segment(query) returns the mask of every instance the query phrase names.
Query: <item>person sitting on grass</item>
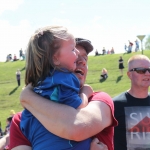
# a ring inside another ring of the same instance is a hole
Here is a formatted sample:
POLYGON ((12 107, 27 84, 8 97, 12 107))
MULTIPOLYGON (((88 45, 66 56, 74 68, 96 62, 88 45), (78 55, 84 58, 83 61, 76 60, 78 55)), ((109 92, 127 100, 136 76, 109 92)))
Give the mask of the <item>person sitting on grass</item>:
POLYGON ((101 79, 106 79, 108 77, 108 73, 106 68, 103 68, 102 71, 100 78, 101 79))

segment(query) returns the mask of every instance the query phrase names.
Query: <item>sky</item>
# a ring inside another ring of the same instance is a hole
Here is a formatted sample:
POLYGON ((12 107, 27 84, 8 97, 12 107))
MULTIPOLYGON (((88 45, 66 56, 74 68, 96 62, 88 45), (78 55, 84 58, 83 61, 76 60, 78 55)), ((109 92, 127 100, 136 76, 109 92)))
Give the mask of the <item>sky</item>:
POLYGON ((144 42, 150 33, 150 21, 149 17, 150 11, 150 0, 0 0, 0 61, 5 61, 7 54, 12 54, 12 57, 15 53, 19 58, 19 51, 22 47, 23 53, 27 46, 30 37, 34 32, 37 29, 44 26, 53 25, 61 25, 67 27, 70 32, 76 37, 80 37, 88 39, 93 43, 94 49, 90 55, 94 55, 96 48, 100 54, 104 46, 106 50, 109 50, 113 47, 116 53, 124 53, 124 45, 127 44, 128 46, 128 39, 135 44, 134 42, 137 38, 137 35, 146 35, 143 41, 144 42))

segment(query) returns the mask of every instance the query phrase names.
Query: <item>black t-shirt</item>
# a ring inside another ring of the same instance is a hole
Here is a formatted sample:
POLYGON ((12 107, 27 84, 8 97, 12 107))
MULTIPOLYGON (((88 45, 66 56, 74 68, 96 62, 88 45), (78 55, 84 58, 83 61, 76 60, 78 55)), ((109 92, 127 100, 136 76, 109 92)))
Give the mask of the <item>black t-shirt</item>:
POLYGON ((116 118, 118 122, 118 126, 116 128, 115 126, 114 139, 114 144, 115 150, 128 150, 126 149, 133 150, 150 150, 150 96, 147 97, 143 99, 136 98, 132 96, 127 92, 124 92, 118 96, 114 98, 113 98, 115 110, 114 115, 115 113, 115 118, 116 118))

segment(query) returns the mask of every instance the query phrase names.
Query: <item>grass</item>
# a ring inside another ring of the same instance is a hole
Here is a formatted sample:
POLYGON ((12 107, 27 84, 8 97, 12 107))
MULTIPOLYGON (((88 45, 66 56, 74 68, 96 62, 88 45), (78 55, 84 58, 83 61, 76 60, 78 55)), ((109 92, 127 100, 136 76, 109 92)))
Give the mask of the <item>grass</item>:
MULTIPOLYGON (((112 97, 113 97, 124 91, 125 91, 130 88, 130 81, 127 76, 126 74, 127 70, 127 62, 129 58, 133 55, 135 55, 135 53, 132 53, 128 54, 119 54, 105 55, 95 56, 89 56, 88 65, 88 71, 89 69, 87 76, 86 83, 92 86, 95 91, 102 91, 106 92, 112 97), (120 56, 123 56, 124 64, 125 68, 124 69, 124 75, 120 76, 121 74, 119 69, 118 68, 118 61, 120 56), (102 68, 106 68, 108 71, 108 78, 104 81, 99 81, 102 68)), ((25 61, 21 61, 19 60, 15 62, 0 62, 0 114, 0 120, 3 131, 6 125, 6 118, 9 117, 11 108, 17 112, 21 111, 23 109, 19 101, 19 96, 23 86, 24 86, 25 66, 25 61), (16 74, 17 69, 20 69, 21 73, 21 86, 19 87, 17 86, 17 82, 15 72, 16 74)), ((150 50, 144 50, 144 55, 150 56, 150 50)), ((141 54, 141 52, 137 52, 136 54, 141 54)))

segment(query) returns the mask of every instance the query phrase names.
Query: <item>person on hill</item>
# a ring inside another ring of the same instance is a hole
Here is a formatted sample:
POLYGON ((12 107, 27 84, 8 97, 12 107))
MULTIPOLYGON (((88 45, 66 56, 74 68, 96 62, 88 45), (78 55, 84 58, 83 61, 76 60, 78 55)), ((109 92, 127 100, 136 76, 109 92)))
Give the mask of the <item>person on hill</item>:
POLYGON ((14 110, 10 110, 10 116, 12 117, 16 114, 14 110))
POLYGON ((16 54, 14 54, 14 56, 13 61, 17 61, 18 60, 16 54))
POLYGON ((118 121, 118 125, 119 126, 115 127, 114 134, 114 144, 115 150, 126 150, 133 149, 146 150, 150 149, 149 134, 150 130, 149 129, 150 124, 149 120, 150 116, 149 109, 150 111, 150 95, 148 94, 150 83, 150 60, 147 56, 143 55, 133 55, 128 61, 128 69, 127 74, 131 82, 131 86, 130 89, 113 98, 115 109, 115 116, 118 121))
POLYGON ((9 54, 9 61, 12 61, 12 54, 9 54))
POLYGON ((6 57, 6 62, 10 61, 9 53, 6 57))
POLYGON ((101 78, 102 79, 106 79, 108 76, 108 72, 106 68, 103 68, 101 72, 101 76, 100 74, 101 78))
POLYGON ((131 43, 129 39, 128 42, 129 40, 128 52, 129 53, 133 52, 132 51, 133 44, 132 41, 131 43))
POLYGON ((122 77, 123 75, 123 70, 124 68, 122 56, 120 56, 120 58, 118 62, 119 62, 119 69, 121 73, 122 77))
POLYGON ((137 40, 135 40, 135 46, 136 44, 135 51, 136 53, 139 49, 139 41, 137 40))
POLYGON ((20 85, 21 73, 19 69, 18 69, 16 73, 16 77, 18 85, 19 87, 20 85))
MULTIPOLYGON (((22 91, 21 98, 22 105, 26 108, 43 124, 46 129, 55 134, 63 138, 78 141, 82 141, 96 134, 98 135, 94 136, 98 138, 93 140, 95 141, 91 143, 91 148, 96 149, 92 147, 96 146, 100 149, 106 150, 106 146, 104 144, 108 145, 109 150, 113 150, 113 127, 118 124, 113 115, 113 103, 109 95, 103 92, 94 92, 92 96, 89 100, 89 104, 85 107, 81 109, 75 109, 66 105, 56 103, 48 100, 34 93, 29 85, 22 91), (98 139, 102 141, 105 144, 99 143, 98 139), (92 126, 92 130, 90 130, 91 128, 92 126), (101 132, 98 134, 96 133, 101 132)), ((93 50, 93 46, 92 46, 90 41, 85 39, 80 38, 76 38, 76 48, 79 50, 78 57, 76 62, 77 66, 74 73, 80 81, 80 86, 82 90, 89 90, 82 87, 88 87, 84 84, 87 72, 87 62, 88 58, 87 56, 89 52, 93 50)), ((21 113, 15 115, 12 122, 10 136, 10 147, 14 150, 18 148, 22 148, 25 144, 27 148, 31 148, 31 144, 22 134, 19 127, 20 121, 21 113)), ((82 142, 78 142, 79 147, 77 148, 82 150, 81 144, 82 142)))
POLYGON ((22 58, 22 53, 23 55, 22 47, 19 51, 20 61, 22 58))
POLYGON ((95 55, 96 56, 100 55, 98 52, 98 50, 96 48, 95 55))
POLYGON ((3 132, 1 126, 1 121, 0 123, 0 139, 3 135, 3 132))
POLYGON ((114 48, 112 46, 111 53, 112 54, 116 53, 114 52, 114 48))
POLYGON ((125 52, 129 51, 128 50, 128 48, 126 44, 124 46, 125 52))
POLYGON ((6 124, 7 124, 5 128, 4 134, 6 135, 9 131, 11 122, 12 121, 12 117, 8 117, 6 120, 6 124))
POLYGON ((104 46, 102 50, 102 55, 105 55, 106 54, 106 50, 104 46))

